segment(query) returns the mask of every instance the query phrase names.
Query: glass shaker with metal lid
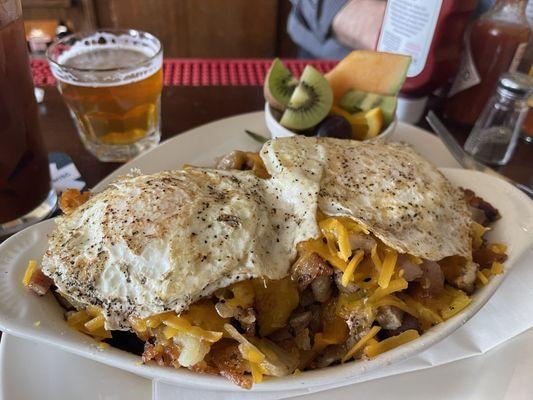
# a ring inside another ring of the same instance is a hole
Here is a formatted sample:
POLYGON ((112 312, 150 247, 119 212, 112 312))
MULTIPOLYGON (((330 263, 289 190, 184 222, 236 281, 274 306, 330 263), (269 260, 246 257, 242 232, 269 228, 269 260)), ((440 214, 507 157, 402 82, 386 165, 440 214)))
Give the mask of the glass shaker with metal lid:
POLYGON ((467 140, 464 147, 467 152, 483 163, 491 165, 505 165, 510 159, 514 151, 522 125, 528 110, 527 102, 533 88, 533 79, 526 74, 518 73, 506 73, 500 77, 495 94, 490 98, 467 140))

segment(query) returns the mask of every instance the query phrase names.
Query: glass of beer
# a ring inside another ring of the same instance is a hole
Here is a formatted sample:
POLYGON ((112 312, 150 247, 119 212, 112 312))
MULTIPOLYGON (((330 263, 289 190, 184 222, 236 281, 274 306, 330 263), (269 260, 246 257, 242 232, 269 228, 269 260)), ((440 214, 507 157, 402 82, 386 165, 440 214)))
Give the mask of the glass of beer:
POLYGON ((48 49, 47 55, 52 72, 57 80, 59 89, 70 111, 81 139, 87 149, 102 161, 126 161, 144 151, 156 146, 160 139, 160 102, 162 87, 162 46, 158 39, 151 34, 131 29, 120 30, 112 29, 86 33, 79 33, 67 36, 56 42, 48 49))
POLYGON ((7 235, 45 218, 54 211, 56 204, 56 195, 51 185, 47 153, 43 142, 39 124, 38 113, 26 44, 20 0, 0 0, 0 241, 7 235))

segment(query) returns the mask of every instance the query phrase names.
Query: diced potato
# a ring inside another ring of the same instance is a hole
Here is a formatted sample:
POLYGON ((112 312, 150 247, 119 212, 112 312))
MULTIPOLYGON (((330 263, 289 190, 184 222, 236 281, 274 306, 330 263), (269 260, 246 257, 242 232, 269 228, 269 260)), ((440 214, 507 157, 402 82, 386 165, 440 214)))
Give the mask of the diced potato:
POLYGON ((250 307, 253 305, 255 296, 254 286, 251 280, 247 280, 233 284, 229 289, 233 295, 232 299, 227 300, 228 305, 233 306, 239 306, 245 309, 250 307))
POLYGON ((287 323, 288 319, 292 312, 299 305, 299 294, 295 283, 288 278, 278 280, 274 280, 263 283, 261 280, 253 280, 256 297, 255 305, 260 334, 266 336, 278 329, 284 327, 287 323))
POLYGON ((181 351, 179 356, 178 361, 181 366, 188 367, 192 366, 203 360, 205 356, 210 350, 210 344, 207 342, 195 336, 190 335, 182 332, 178 332, 174 338, 176 343, 180 345, 181 351))
POLYGON ((68 189, 63 192, 59 200, 59 207, 65 214, 69 214, 75 210, 79 206, 84 203, 88 200, 90 196, 90 192, 81 193, 81 192, 75 189, 68 189))
POLYGON ((93 332, 100 328, 102 328, 104 325, 105 320, 103 316, 99 315, 100 316, 95 317, 84 324, 85 328, 90 332, 93 332))

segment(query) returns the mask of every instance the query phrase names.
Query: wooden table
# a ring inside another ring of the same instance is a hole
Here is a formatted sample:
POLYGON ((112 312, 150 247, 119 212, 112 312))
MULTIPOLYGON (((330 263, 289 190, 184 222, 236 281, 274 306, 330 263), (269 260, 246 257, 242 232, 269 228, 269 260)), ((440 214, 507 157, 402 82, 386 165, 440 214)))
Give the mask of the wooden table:
MULTIPOLYGON (((208 86, 202 87, 180 86, 169 86, 164 88, 162 98, 162 140, 168 138, 202 124, 233 115, 263 109, 264 101, 261 87, 255 86, 208 86)), ((60 95, 55 87, 44 87, 45 93, 44 101, 40 106, 42 130, 48 151, 58 151, 67 153, 73 160, 87 184, 90 188, 121 164, 100 162, 85 149, 78 137, 72 120, 62 100, 60 95)), ((520 140, 515 154, 511 162, 499 171, 511 178, 533 188, 533 146, 520 140)), ((468 131, 456 128, 452 131, 462 144, 468 135, 468 131)), ((423 128, 428 129, 427 125, 421 124, 423 128)))

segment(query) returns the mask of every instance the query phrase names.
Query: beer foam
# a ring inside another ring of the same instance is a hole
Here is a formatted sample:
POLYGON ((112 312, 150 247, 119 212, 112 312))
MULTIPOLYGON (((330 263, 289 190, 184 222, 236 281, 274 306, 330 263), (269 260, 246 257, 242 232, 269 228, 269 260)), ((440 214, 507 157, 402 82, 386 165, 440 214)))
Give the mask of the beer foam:
POLYGON ((109 32, 100 32, 79 40, 59 55, 54 62, 50 62, 51 71, 57 80, 73 85, 91 87, 116 86, 130 84, 144 79, 156 73, 162 66, 162 56, 161 45, 154 37, 146 36, 133 36, 125 34, 117 34, 109 32), (91 59, 96 63, 92 70, 90 65, 84 66, 79 66, 69 61, 79 57, 93 53, 101 52, 103 50, 125 50, 141 54, 145 59, 138 58, 138 61, 126 60, 115 66, 105 65, 105 60, 91 59))

